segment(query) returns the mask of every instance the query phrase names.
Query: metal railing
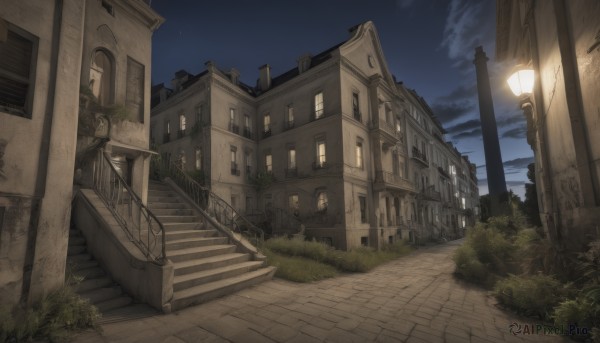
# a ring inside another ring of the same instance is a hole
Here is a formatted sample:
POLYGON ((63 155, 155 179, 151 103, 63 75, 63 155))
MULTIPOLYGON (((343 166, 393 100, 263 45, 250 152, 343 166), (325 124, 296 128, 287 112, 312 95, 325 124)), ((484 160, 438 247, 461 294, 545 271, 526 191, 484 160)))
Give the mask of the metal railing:
POLYGON ((413 184, 409 180, 402 177, 398 175, 385 171, 380 170, 376 170, 376 175, 375 182, 381 182, 397 186, 404 189, 411 190, 413 189, 413 184))
POLYGON ((100 149, 93 168, 93 188, 109 209, 132 243, 136 245, 149 261, 153 261, 159 264, 164 264, 166 260, 165 245, 165 229, 155 216, 143 203, 139 197, 126 182, 110 159, 109 154, 100 149))
POLYGON ((243 234, 250 238, 254 239, 253 243, 257 244, 259 239, 264 241, 264 232, 235 210, 231 205, 207 188, 202 186, 194 180, 177 165, 172 161, 166 161, 160 162, 156 161, 153 168, 161 168, 161 175, 170 177, 176 185, 180 187, 203 211, 224 227, 232 232, 243 234))

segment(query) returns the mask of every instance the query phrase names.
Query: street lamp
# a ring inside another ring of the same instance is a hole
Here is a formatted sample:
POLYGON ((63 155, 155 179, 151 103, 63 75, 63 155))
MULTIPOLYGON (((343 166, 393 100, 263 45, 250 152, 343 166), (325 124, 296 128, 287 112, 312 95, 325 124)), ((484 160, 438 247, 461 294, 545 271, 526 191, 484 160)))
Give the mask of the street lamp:
POLYGON ((507 81, 511 90, 516 96, 527 95, 532 93, 534 84, 534 73, 533 69, 526 67, 521 66, 517 66, 514 73, 509 77, 507 81))

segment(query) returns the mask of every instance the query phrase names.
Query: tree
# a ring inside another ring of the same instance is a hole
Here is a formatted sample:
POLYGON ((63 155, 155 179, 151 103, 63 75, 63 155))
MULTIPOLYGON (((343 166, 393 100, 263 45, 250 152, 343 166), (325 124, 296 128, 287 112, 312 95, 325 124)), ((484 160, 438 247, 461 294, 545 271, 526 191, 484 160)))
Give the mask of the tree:
POLYGON ((525 191, 524 212, 530 225, 541 227, 542 225, 539 213, 540 213, 539 209, 535 176, 535 163, 528 164, 528 170, 527 175, 531 183, 525 183, 525 191))

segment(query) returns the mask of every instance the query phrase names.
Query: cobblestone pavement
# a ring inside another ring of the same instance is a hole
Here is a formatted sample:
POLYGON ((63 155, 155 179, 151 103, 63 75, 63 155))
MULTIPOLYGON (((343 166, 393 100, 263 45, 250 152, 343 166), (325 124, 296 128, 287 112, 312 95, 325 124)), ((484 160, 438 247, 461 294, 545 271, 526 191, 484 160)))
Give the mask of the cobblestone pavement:
POLYGON ((497 308, 495 300, 485 291, 456 280, 452 275, 454 267, 450 254, 463 242, 459 240, 445 244, 418 250, 410 255, 388 263, 364 274, 351 274, 308 284, 298 284, 276 279, 211 302, 169 314, 102 325, 102 333, 84 332, 74 339, 79 342, 325 342, 487 342, 522 341, 567 342, 562 337, 538 335, 512 335, 508 329, 512 322, 532 324, 532 319, 519 317, 497 308))

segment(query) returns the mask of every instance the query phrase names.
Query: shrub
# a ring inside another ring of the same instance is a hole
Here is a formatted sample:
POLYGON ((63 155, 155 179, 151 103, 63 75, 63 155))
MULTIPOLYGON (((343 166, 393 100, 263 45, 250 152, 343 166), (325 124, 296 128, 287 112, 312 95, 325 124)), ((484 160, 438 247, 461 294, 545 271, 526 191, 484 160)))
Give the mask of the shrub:
POLYGON ((519 276, 511 275, 507 278, 498 281, 494 288, 494 294, 501 303, 525 315, 534 316, 538 316, 545 319, 549 318, 553 308, 559 304, 565 297, 567 291, 563 285, 554 277, 540 274, 536 275, 523 277, 519 276))
POLYGON ((332 277, 337 275, 337 270, 332 266, 309 259, 301 257, 289 257, 278 254, 268 249, 263 249, 263 251, 267 257, 267 260, 270 265, 277 267, 276 276, 288 280, 296 282, 310 282, 332 277))
POLYGON ((488 285, 489 273, 486 267, 478 260, 476 251, 470 245, 463 245, 456 250, 453 256, 453 259, 456 265, 455 273, 470 282, 486 286, 488 285))
POLYGON ((17 305, 11 310, 4 308, 0 309, 0 342, 11 340, 20 341, 26 341, 34 339, 41 339, 53 342, 66 341, 70 336, 70 332, 94 326, 94 321, 100 317, 97 309, 86 300, 82 299, 69 286, 65 286, 51 293, 40 301, 27 308, 17 305))
POLYGON ((513 254, 516 248, 506 239, 502 233, 493 228, 486 228, 482 225, 478 225, 469 231, 465 245, 472 247, 476 254, 478 260, 489 268, 491 272, 495 272, 500 274, 504 274, 508 272, 509 268, 508 264, 512 261, 513 254))

